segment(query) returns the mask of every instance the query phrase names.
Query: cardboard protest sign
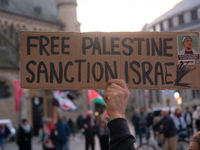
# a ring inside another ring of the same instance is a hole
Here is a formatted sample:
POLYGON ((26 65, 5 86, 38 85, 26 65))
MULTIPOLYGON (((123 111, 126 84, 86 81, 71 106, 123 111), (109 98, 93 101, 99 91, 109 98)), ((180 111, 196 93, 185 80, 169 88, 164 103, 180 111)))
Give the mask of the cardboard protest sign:
POLYGON ((20 36, 21 64, 21 85, 23 88, 52 89, 105 89, 108 85, 107 80, 114 78, 124 79, 130 89, 196 89, 200 88, 199 43, 199 34, 196 32, 113 32, 109 33, 101 32, 82 33, 64 32, 35 32, 21 31, 20 36))

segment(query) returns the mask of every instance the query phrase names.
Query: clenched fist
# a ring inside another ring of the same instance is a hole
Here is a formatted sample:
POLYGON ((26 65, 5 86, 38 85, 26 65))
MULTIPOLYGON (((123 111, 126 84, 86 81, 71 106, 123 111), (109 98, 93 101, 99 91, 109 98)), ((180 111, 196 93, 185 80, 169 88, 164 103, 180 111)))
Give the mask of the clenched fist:
POLYGON ((112 120, 118 118, 125 118, 125 111, 126 107, 129 97, 130 93, 128 88, 124 80, 118 79, 113 79, 108 81, 109 85, 110 84, 108 88, 106 90, 104 96, 104 100, 107 105, 106 107, 108 115, 109 115, 111 121, 112 120))

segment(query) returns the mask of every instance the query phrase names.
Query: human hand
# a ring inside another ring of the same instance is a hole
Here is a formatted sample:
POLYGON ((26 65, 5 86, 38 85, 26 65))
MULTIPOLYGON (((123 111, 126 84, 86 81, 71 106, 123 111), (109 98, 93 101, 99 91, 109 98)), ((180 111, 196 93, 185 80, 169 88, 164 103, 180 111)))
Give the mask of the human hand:
POLYGON ((110 84, 108 88, 106 90, 104 96, 104 100, 107 105, 106 107, 108 115, 109 115, 111 121, 112 120, 118 118, 125 118, 125 111, 128 100, 130 93, 128 88, 124 80, 118 79, 113 79, 108 81, 109 85, 110 84))

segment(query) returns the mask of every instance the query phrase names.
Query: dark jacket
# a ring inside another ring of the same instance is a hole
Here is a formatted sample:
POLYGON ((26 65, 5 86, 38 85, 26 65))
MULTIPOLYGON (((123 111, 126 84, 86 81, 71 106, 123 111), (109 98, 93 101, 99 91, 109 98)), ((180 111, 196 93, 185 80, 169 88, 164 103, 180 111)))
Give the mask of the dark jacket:
POLYGON ((108 150, 135 150, 134 143, 136 141, 135 138, 130 132, 128 125, 127 120, 122 118, 118 118, 109 122, 107 125, 109 129, 110 133, 110 149, 108 150))
POLYGON ((17 141, 18 139, 19 150, 31 150, 32 148, 31 147, 31 143, 32 131, 30 130, 31 131, 26 133, 24 129, 20 126, 18 131, 18 135, 17 139, 18 137, 17 141))
POLYGON ((153 120, 154 116, 153 113, 148 113, 147 116, 147 127, 149 127, 153 124, 153 120))
POLYGON ((133 115, 131 120, 133 125, 135 126, 139 126, 139 116, 134 114, 135 115, 133 115))
POLYGON ((170 116, 166 117, 162 119, 156 124, 152 127, 155 129, 158 129, 161 124, 163 127, 163 128, 159 130, 159 133, 163 133, 167 138, 172 137, 176 135, 178 134, 176 133, 178 133, 176 128, 174 122, 170 116))
POLYGON ((139 116, 139 127, 146 127, 147 125, 147 115, 146 115, 143 113, 142 112, 139 116))
POLYGON ((77 119, 77 121, 78 129, 82 129, 83 127, 83 122, 84 120, 82 116, 80 115, 77 119))
POLYGON ((63 121, 58 121, 55 125, 55 130, 57 131, 56 140, 57 142, 64 143, 67 141, 70 134, 70 128, 68 124, 64 121, 62 120, 63 121))

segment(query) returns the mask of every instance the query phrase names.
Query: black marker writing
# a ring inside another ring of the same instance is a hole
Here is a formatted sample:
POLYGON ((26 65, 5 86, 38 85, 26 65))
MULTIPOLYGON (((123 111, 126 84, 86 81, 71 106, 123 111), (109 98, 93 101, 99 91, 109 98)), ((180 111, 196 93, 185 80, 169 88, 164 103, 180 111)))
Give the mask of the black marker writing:
POLYGON ((191 84, 189 83, 180 83, 180 82, 185 75, 196 69, 196 67, 192 69, 190 68, 185 67, 187 66, 188 62, 187 63, 185 66, 183 62, 181 62, 178 66, 177 64, 177 68, 176 75, 175 84, 173 85, 178 86, 190 87, 191 84))

